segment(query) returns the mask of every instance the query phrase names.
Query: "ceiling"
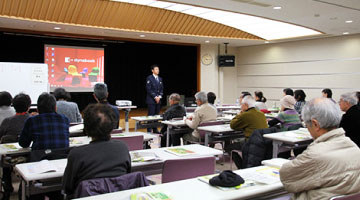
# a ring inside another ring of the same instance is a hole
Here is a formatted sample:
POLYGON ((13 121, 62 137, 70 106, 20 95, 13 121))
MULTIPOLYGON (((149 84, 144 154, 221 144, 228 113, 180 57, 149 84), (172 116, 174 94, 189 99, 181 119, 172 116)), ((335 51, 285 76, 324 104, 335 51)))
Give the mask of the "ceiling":
MULTIPOLYGON (((119 28, 112 18, 111 12, 123 13, 125 11, 119 12, 120 6, 116 7, 114 5, 122 4, 117 2, 109 2, 106 0, 85 0, 90 4, 90 2, 111 3, 108 9, 99 15, 95 10, 102 10, 90 5, 85 8, 79 7, 76 0, 67 0, 70 4, 64 4, 62 9, 78 9, 83 10, 88 9, 79 17, 73 17, 81 15, 77 12, 67 12, 63 15, 60 13, 50 13, 47 9, 43 9, 42 4, 37 8, 38 12, 30 13, 27 11, 31 8, 36 8, 36 5, 28 6, 28 1, 45 2, 58 2, 58 0, 6 0, 18 3, 13 5, 22 5, 10 13, 5 13, 5 8, 11 6, 0 3, 0 29, 7 30, 17 30, 58 35, 58 34, 73 35, 88 37, 122 39, 149 40, 153 41, 181 43, 204 44, 206 40, 211 44, 221 44, 227 42, 231 46, 243 46, 264 44, 264 41, 257 37, 238 30, 234 30, 230 27, 220 26, 216 23, 212 24, 206 20, 202 21, 196 18, 192 18, 177 14, 167 13, 167 18, 174 19, 177 17, 180 19, 185 19, 193 23, 199 23, 195 27, 201 27, 206 23, 207 29, 200 34, 192 34, 191 28, 184 28, 179 32, 179 24, 170 23, 166 28, 167 33, 163 32, 164 27, 154 25, 157 21, 153 21, 146 19, 150 16, 142 13, 147 12, 153 14, 156 12, 165 12, 158 9, 143 8, 139 11, 135 12, 140 7, 133 7, 133 15, 145 16, 140 21, 150 21, 151 26, 147 25, 148 23, 137 24, 138 26, 143 25, 143 29, 138 29, 131 27, 125 17, 123 21, 123 26, 119 28), (53 18, 62 18, 61 23, 53 18), (62 28, 55 31, 54 26, 62 28), (42 16, 42 18, 36 18, 36 16, 42 16), (224 35, 227 30, 229 34, 224 35), (75 20, 83 20, 79 22, 75 20)), ((350 34, 355 34, 360 33, 360 0, 348 0, 344 1, 332 0, 171 0, 171 2, 184 3, 193 5, 197 5, 208 8, 213 8, 253 15, 295 24, 314 29, 322 32, 325 34, 310 37, 271 41, 272 42, 277 42, 343 35, 344 31, 350 34), (274 10, 272 6, 281 6, 282 10, 274 10), (344 23, 348 20, 352 20, 352 23, 344 23)), ((53 3, 58 8, 60 5, 53 3)), ((126 8, 126 12, 130 9, 126 8)))

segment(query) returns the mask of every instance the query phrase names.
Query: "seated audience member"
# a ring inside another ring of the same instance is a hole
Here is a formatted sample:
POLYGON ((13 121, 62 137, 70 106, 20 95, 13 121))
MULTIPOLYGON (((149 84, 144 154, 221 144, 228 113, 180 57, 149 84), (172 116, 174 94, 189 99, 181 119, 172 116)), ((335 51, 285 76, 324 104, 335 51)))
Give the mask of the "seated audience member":
POLYGON ((290 96, 294 96, 294 93, 292 89, 290 88, 286 88, 284 89, 283 90, 283 96, 290 95, 290 96))
POLYGON ((90 144, 74 148, 70 152, 63 178, 63 189, 67 195, 71 196, 81 181, 96 178, 117 177, 131 172, 131 161, 128 148, 124 142, 117 140, 112 140, 110 135, 113 129, 115 123, 118 123, 116 116, 109 105, 105 104, 90 104, 84 111, 84 131, 92 140, 90 144))
MULTIPOLYGON (((231 128, 238 131, 243 130, 246 138, 238 140, 234 140, 235 142, 226 146, 225 151, 230 153, 233 149, 241 150, 242 147, 249 138, 255 129, 263 129, 268 127, 264 113, 260 111, 255 108, 255 99, 250 95, 246 95, 248 96, 242 97, 241 106, 241 113, 236 116, 231 120, 230 125, 231 128)), ((233 154, 233 160, 236 165, 240 170, 242 163, 242 158, 237 154, 233 154)))
POLYGON ((94 91, 93 95, 96 101, 101 104, 106 104, 110 106, 113 110, 115 114, 117 123, 116 124, 114 127, 116 130, 119 126, 119 124, 120 116, 119 111, 117 107, 118 106, 111 105, 107 100, 109 94, 108 92, 107 85, 104 83, 97 83, 94 87, 94 91))
MULTIPOLYGON (((28 113, 31 104, 31 100, 29 96, 25 94, 21 93, 13 97, 12 103, 17 115, 4 119, 0 127, 0 131, 1 143, 5 143, 18 142, 18 138, 24 126, 25 122, 30 116, 28 113)), ((3 174, 2 178, 4 191, 2 200, 9 199, 10 195, 13 190, 12 182, 12 178, 11 171, 12 173, 12 168, 4 166, 3 169, 3 174)))
POLYGON ((341 126, 345 131, 345 135, 348 137, 360 147, 360 109, 357 105, 357 98, 355 92, 351 92, 353 93, 346 93, 341 95, 340 98, 339 105, 340 103, 340 109, 346 114, 343 114, 340 124, 340 128, 341 126))
POLYGON ((268 100, 262 95, 264 94, 260 91, 255 91, 254 96, 256 101, 255 104, 255 108, 259 110, 267 110, 267 107, 265 103, 268 100))
POLYGON ((200 137, 199 132, 198 134, 197 128, 201 123, 216 120, 217 115, 217 111, 213 106, 209 105, 207 98, 207 94, 204 92, 197 92, 195 95, 196 102, 198 106, 191 117, 185 119, 185 123, 191 128, 195 130, 191 133, 186 134, 183 136, 184 142, 190 141, 194 141, 198 142, 200 137))
POLYGON ((215 104, 216 97, 215 93, 211 92, 208 92, 207 95, 209 105, 211 105, 215 107, 216 109, 215 104))
POLYGON ((357 105, 360 109, 360 92, 358 92, 360 91, 356 92, 356 97, 357 95, 358 101, 357 105))
POLYGON ((70 123, 82 122, 82 118, 78 108, 78 106, 76 103, 66 101, 70 99, 70 96, 68 92, 63 88, 56 88, 54 91, 53 95, 54 95, 57 101, 56 104, 57 108, 56 112, 64 115, 69 119, 70 123))
POLYGON ((296 102, 295 101, 294 97, 289 95, 285 95, 280 101, 281 108, 279 113, 278 116, 268 122, 270 128, 278 124, 279 123, 281 124, 281 128, 282 130, 286 130, 290 127, 296 125, 300 125, 302 124, 298 113, 295 111, 294 106, 296 102))
POLYGON ((30 146, 31 142, 32 142, 31 150, 39 150, 52 149, 65 148, 69 147, 69 122, 68 118, 61 114, 56 113, 56 98, 48 93, 44 92, 39 97, 37 103, 37 108, 40 115, 33 116, 28 119, 25 123, 24 127, 21 133, 19 140, 19 145, 25 148, 30 146))
POLYGON ((25 122, 30 116, 28 112, 31 104, 31 100, 29 96, 25 94, 21 93, 14 97, 12 101, 13 107, 14 107, 16 112, 15 116, 9 117, 4 119, 0 127, 0 139, 4 136, 14 136, 13 140, 7 141, 10 142, 18 142, 18 138, 20 134, 23 129, 25 122))
MULTIPOLYGON (((176 93, 174 93, 169 96, 169 101, 170 107, 162 114, 163 120, 170 120, 174 118, 182 118, 186 115, 186 111, 184 107, 180 105, 179 106, 180 99, 180 95, 176 93)), ((163 125, 160 132, 161 134, 161 147, 165 147, 166 146, 167 132, 167 125, 163 125)), ((180 145, 180 138, 181 138, 183 134, 172 134, 170 137, 170 145, 176 146, 180 145)))
POLYGON ((15 115, 15 111, 13 107, 11 107, 12 97, 10 93, 5 91, 1 91, 3 92, 0 92, 0 126, 4 119, 15 115))
POLYGON ((345 133, 342 128, 338 128, 341 118, 341 114, 338 106, 326 98, 317 98, 306 103, 303 109, 302 116, 310 133, 314 140, 302 154, 298 155, 295 159, 283 164, 280 170, 280 179, 286 190, 290 193, 294 193, 292 199, 329 199, 335 196, 353 194, 360 191, 360 149, 347 137, 345 137, 345 133))
POLYGON ((294 93, 294 97, 296 101, 295 105, 294 106, 294 107, 298 114, 301 114, 301 111, 306 102, 305 100, 306 96, 305 92, 302 90, 295 90, 294 93))
POLYGON ((322 90, 322 97, 327 98, 328 98, 336 104, 336 101, 332 99, 332 93, 331 89, 327 88, 326 88, 322 90))

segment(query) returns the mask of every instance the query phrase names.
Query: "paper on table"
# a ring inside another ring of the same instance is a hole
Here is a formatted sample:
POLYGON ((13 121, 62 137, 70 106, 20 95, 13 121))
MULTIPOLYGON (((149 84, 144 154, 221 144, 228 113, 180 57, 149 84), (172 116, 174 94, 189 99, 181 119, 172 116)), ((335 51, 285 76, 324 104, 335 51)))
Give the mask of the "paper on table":
POLYGON ((252 180, 259 183, 270 184, 280 182, 279 171, 279 169, 272 167, 266 167, 266 166, 254 171, 249 171, 245 173, 241 173, 241 175, 244 179, 248 180, 252 180))
POLYGON ((167 194, 163 192, 145 192, 141 193, 131 194, 130 199, 131 200, 171 200, 171 197, 167 194))
POLYGON ((299 139, 312 139, 312 138, 309 132, 308 131, 300 130, 294 130, 296 131, 285 132, 285 136, 299 139))
POLYGON ((15 145, 11 144, 2 144, 4 145, 0 145, 8 151, 15 151, 19 149, 19 147, 18 149, 15 145))
POLYGON ((176 155, 178 156, 182 156, 195 155, 196 153, 190 150, 188 150, 184 148, 168 148, 166 149, 165 150, 165 151, 176 155))
POLYGON ((29 172, 35 174, 39 174, 49 172, 55 172, 60 170, 57 167, 47 160, 42 160, 42 161, 35 163, 31 165, 28 165, 27 168, 29 172))
POLYGON ((159 159, 157 155, 153 152, 130 152, 131 161, 134 162, 143 162, 148 161, 155 160, 159 159))
POLYGON ((264 160, 260 163, 263 165, 269 166, 272 167, 281 168, 281 166, 285 163, 289 162, 290 160, 282 158, 274 158, 269 160, 264 160))

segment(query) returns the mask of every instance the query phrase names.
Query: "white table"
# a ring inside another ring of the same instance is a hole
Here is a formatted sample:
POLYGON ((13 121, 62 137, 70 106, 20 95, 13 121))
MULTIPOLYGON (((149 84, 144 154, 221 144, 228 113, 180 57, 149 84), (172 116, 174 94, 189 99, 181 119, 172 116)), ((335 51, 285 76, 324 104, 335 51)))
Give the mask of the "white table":
POLYGON ((111 134, 111 138, 124 137, 138 136, 140 135, 144 136, 144 142, 149 141, 158 137, 156 134, 147 133, 143 132, 122 132, 124 133, 111 134))
MULTIPOLYGON (((169 141, 170 135, 172 133, 170 133, 173 127, 187 127, 186 122, 185 124, 184 120, 167 120, 160 122, 167 125, 167 135, 166 144, 167 148, 169 145, 169 141)), ((187 129, 191 130, 190 128, 187 129)))
MULTIPOLYGON (((256 184, 253 186, 242 188, 235 190, 224 191, 210 185, 201 181, 197 178, 182 180, 163 184, 155 185, 122 191, 100 195, 90 197, 82 198, 84 200, 129 200, 131 194, 146 192, 164 192, 171 196, 172 199, 183 200, 204 199, 209 200, 248 199, 256 199, 271 194, 275 194, 284 193, 284 189, 282 184, 279 178, 279 181, 275 183, 269 184, 256 184)), ((234 171, 241 176, 244 177, 248 174, 260 169, 267 167, 268 166, 261 166, 257 167, 234 171)))
POLYGON ((279 147, 283 144, 289 144, 295 146, 299 145, 300 144, 306 144, 311 143, 313 139, 312 138, 310 134, 306 128, 299 128, 301 129, 290 131, 279 132, 277 133, 265 134, 264 137, 273 140, 273 158, 276 158, 279 152, 279 147))
POLYGON ((226 114, 235 115, 239 114, 240 111, 238 110, 226 110, 221 113, 226 114))
POLYGON ((203 131, 205 131, 205 138, 204 145, 207 146, 209 141, 209 135, 213 134, 230 134, 235 132, 236 131, 230 128, 230 124, 223 124, 221 125, 214 125, 199 127, 196 129, 203 131))
POLYGON ((129 124, 128 120, 129 118, 129 114, 131 110, 131 109, 135 109, 138 107, 136 106, 117 106, 119 110, 124 110, 125 114, 125 132, 129 132, 129 124))
MULTIPOLYGON (((145 173, 147 169, 151 172, 147 174, 151 174, 155 172, 160 172, 161 174, 162 165, 166 160, 175 159, 192 158, 196 157, 215 156, 222 155, 222 151, 212 148, 201 145, 195 144, 190 145, 182 146, 178 146, 194 152, 196 153, 190 156, 181 157, 165 151, 166 148, 149 149, 134 151, 132 152, 154 152, 159 159, 154 161, 144 162, 132 162, 132 171, 142 171, 145 173)), ((58 160, 54 160, 48 161, 52 164, 56 166, 57 171, 37 174, 31 173, 28 169, 32 167, 38 165, 39 162, 25 163, 16 165, 15 170, 21 177, 22 190, 23 200, 27 194, 31 193, 30 188, 33 188, 34 181, 46 180, 51 179, 59 179, 63 176, 65 168, 67 164, 67 159, 60 159, 58 160)))
POLYGON ((158 121, 161 121, 163 118, 159 115, 156 115, 152 116, 141 116, 131 117, 131 119, 135 120, 135 131, 140 128, 150 128, 157 127, 161 126, 161 123, 158 121))
POLYGON ((224 105, 217 105, 216 107, 218 111, 233 110, 240 110, 241 108, 241 106, 235 105, 226 105, 228 106, 224 105))

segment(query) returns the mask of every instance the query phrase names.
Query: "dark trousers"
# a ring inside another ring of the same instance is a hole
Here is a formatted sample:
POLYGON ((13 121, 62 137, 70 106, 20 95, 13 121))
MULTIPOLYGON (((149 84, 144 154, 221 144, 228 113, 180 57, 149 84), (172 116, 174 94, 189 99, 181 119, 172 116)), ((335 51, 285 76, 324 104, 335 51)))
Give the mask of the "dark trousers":
MULTIPOLYGON (((245 138, 243 141, 237 142, 230 144, 225 145, 225 150, 230 156, 232 150, 236 150, 241 151, 243 146, 245 143, 245 138)), ((238 169, 242 169, 242 158, 238 153, 234 152, 232 154, 232 159, 235 164, 236 165, 238 169)))
MULTIPOLYGON (((172 134, 170 135, 169 146, 180 146, 181 142, 181 140, 180 140, 183 135, 187 133, 175 133, 177 134, 172 134)), ((166 132, 161 135, 161 147, 166 147, 166 142, 167 136, 166 132)))
MULTIPOLYGON (((160 113, 161 103, 157 104, 148 104, 148 116, 157 115, 160 113)), ((159 132, 157 128, 153 128, 153 133, 159 133, 159 132)), ((147 131, 150 132, 151 132, 151 128, 148 128, 147 131)))

